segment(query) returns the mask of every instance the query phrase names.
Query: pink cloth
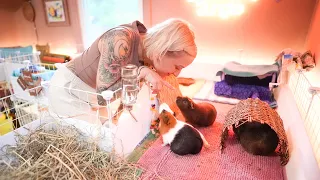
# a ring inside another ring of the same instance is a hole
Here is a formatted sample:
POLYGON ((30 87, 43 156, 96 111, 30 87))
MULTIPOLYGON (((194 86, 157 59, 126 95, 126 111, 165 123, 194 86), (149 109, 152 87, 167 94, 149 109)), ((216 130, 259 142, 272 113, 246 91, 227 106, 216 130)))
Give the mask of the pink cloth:
POLYGON ((173 180, 284 180, 284 175, 283 168, 280 164, 279 156, 270 157, 254 156, 244 151, 233 135, 232 129, 229 131, 230 136, 226 142, 226 148, 221 155, 219 146, 220 142, 220 136, 225 115, 229 111, 232 105, 214 104, 218 111, 217 120, 212 127, 201 129, 200 130, 204 135, 211 146, 210 149, 203 148, 199 155, 179 156, 171 152, 168 146, 164 147, 161 146, 162 141, 160 137, 145 153, 138 162, 146 171, 142 175, 142 179, 158 179, 157 175, 164 179, 173 180))

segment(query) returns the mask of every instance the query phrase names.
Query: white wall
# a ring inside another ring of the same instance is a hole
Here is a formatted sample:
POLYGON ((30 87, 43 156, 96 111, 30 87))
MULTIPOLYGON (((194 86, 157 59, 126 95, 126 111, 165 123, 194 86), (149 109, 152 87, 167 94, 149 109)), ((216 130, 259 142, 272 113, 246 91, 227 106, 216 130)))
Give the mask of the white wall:
POLYGON ((254 2, 242 0, 245 5, 245 10, 242 15, 227 19, 221 19, 217 17, 203 17, 197 15, 196 5, 185 0, 143 0, 144 4, 144 23, 148 28, 168 18, 176 17, 184 19, 191 23, 195 32, 195 36, 198 49, 198 60, 202 62, 209 62, 213 64, 223 63, 237 60, 240 53, 239 49, 242 49, 242 59, 241 63, 252 64, 268 64, 273 63, 275 58, 282 49, 290 47, 298 51, 304 51, 303 47, 311 20, 312 13, 315 5, 315 0, 261 0, 254 2))
POLYGON ((216 76, 216 73, 223 68, 223 65, 219 64, 213 64, 209 62, 207 63, 201 62, 197 62, 195 61, 187 67, 183 69, 179 75, 181 77, 192 78, 199 79, 214 80, 218 80, 221 78, 216 76))

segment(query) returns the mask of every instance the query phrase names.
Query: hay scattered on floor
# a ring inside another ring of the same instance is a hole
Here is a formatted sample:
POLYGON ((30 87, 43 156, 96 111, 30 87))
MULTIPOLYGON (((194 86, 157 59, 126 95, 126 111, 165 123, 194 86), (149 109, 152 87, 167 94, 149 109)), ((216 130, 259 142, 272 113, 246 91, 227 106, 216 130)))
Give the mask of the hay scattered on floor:
POLYGON ((129 163, 125 160, 118 157, 113 153, 107 152, 100 150, 97 144, 89 140, 76 128, 72 126, 55 125, 55 128, 49 128, 42 126, 25 136, 17 135, 17 142, 16 146, 9 146, 5 147, 5 155, 0 157, 0 179, 55 179, 113 179, 126 179, 131 180, 138 179, 141 171, 135 164, 129 163), (8 158, 12 159, 9 162, 8 158))

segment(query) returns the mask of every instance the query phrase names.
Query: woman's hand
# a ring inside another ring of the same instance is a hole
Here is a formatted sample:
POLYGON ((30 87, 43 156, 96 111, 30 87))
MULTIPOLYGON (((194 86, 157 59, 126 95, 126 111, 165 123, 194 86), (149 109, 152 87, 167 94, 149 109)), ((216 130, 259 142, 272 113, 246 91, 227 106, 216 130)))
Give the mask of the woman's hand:
POLYGON ((173 90, 176 89, 173 86, 164 80, 163 80, 159 74, 147 67, 141 67, 139 74, 139 79, 143 78, 144 79, 153 85, 152 86, 153 93, 157 93, 158 92, 165 86, 173 90))

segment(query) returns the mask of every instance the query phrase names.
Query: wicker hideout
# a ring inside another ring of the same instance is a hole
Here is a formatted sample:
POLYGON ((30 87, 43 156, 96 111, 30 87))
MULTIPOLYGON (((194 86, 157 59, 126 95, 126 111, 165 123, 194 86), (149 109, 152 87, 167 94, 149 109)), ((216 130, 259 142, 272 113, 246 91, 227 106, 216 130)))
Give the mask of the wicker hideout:
POLYGON ((238 126, 247 121, 255 121, 263 124, 264 123, 268 124, 276 133, 279 139, 278 147, 276 152, 280 157, 280 161, 282 166, 286 165, 289 160, 289 155, 288 144, 286 134, 284 129, 282 120, 278 114, 274 109, 270 108, 268 104, 258 99, 253 99, 249 98, 241 101, 230 110, 226 116, 222 131, 221 138, 220 147, 222 152, 225 147, 225 141, 228 137, 228 129, 234 125, 238 126))

